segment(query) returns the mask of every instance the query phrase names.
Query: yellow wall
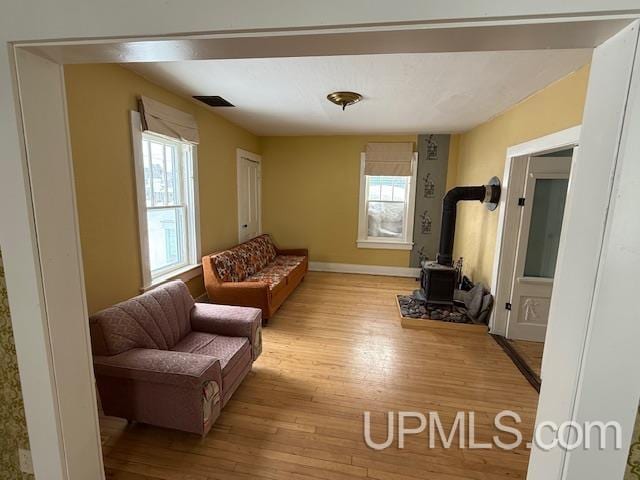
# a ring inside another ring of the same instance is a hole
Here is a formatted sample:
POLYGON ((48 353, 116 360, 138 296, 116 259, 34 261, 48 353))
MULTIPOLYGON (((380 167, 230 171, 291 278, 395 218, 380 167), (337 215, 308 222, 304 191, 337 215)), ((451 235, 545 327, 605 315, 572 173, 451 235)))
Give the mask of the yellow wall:
MULTIPOLYGON (((458 157, 454 160, 457 174, 455 184, 460 185, 470 185, 483 184, 494 175, 503 178, 507 148, 514 145, 577 125, 581 124, 589 70, 587 66, 583 68, 549 86, 497 117, 459 136, 458 157)), ((497 228, 498 212, 489 212, 480 203, 462 203, 459 207, 454 255, 464 257, 465 271, 475 280, 490 286, 497 228)))
MULTIPOLYGON (((358 210, 360 153, 368 142, 416 141, 416 135, 363 136, 257 137, 191 101, 168 91, 119 66, 113 65, 77 65, 65 67, 66 84, 80 226, 89 310, 92 312, 137 294, 142 283, 129 111, 137 109, 136 98, 143 94, 195 115, 200 130, 201 142, 198 149, 201 239, 203 254, 237 244, 236 147, 263 154, 263 230, 272 234, 279 245, 285 247, 308 247, 312 261, 377 265, 409 266, 409 251, 356 248, 358 210)), ((541 91, 499 116, 463 134, 452 136, 446 188, 467 184, 481 184, 494 175, 502 177, 507 147, 579 124, 581 120, 588 75, 586 67, 541 91)), ((479 204, 460 205, 454 254, 465 258, 465 271, 475 280, 490 284, 497 225, 497 214, 488 212, 479 204)), ((192 293, 198 295, 203 292, 202 277, 188 282, 192 293)))
MULTIPOLYGON (((201 142, 198 147, 199 191, 201 240, 203 254, 237 244, 236 153, 236 147, 259 153, 259 142, 256 136, 184 98, 174 94, 117 65, 72 65, 65 67, 65 76, 81 238, 89 313, 138 294, 142 285, 135 185, 129 112, 137 109, 136 98, 143 94, 195 115, 200 131, 201 142)), ((202 277, 188 282, 192 293, 198 295, 203 292, 202 277)))
POLYGON ((260 139, 263 158, 263 227, 266 232, 272 233, 276 242, 284 247, 308 247, 311 261, 359 264, 405 266, 409 265, 409 251, 399 250, 358 249, 356 245, 358 222, 360 155, 367 142, 416 142, 416 135, 404 136, 336 136, 268 137, 260 139))

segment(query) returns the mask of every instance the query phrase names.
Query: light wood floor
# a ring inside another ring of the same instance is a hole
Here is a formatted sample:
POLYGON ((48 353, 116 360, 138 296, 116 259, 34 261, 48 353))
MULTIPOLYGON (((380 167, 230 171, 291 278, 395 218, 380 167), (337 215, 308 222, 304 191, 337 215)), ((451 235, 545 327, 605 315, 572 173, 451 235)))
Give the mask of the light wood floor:
POLYGON ((533 371, 540 377, 544 346, 544 342, 539 342, 520 340, 509 340, 509 341, 522 358, 533 371))
POLYGON ((495 342, 486 334, 441 329, 430 331, 403 330, 400 326, 393 294, 411 292, 417 284, 410 279, 311 272, 264 330, 264 350, 254 369, 221 414, 216 425, 206 438, 138 424, 127 428, 121 419, 106 418, 101 422, 108 478, 116 480, 205 480, 210 479, 339 480, 369 478, 384 480, 406 480, 425 479, 452 480, 469 479, 484 480, 525 478, 529 452, 523 447, 512 451, 459 449, 428 448, 427 432, 408 437, 403 451, 395 447, 379 452, 368 448, 363 441, 363 410, 372 411, 373 438, 381 442, 386 435, 386 411, 438 411, 447 431, 457 410, 476 411, 476 440, 487 441, 496 433, 492 427, 494 414, 508 408, 521 414, 524 438, 530 439, 537 401, 535 392, 495 342))

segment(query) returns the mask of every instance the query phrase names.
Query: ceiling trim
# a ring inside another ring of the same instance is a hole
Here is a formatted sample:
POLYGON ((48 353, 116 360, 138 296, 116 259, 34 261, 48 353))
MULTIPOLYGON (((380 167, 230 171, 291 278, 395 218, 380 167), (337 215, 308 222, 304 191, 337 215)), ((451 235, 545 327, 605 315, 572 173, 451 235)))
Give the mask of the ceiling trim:
POLYGON ((286 30, 211 34, 194 36, 130 39, 108 39, 17 44, 27 50, 60 63, 118 63, 243 58, 262 58, 403 53, 423 53, 483 51, 594 48, 615 34, 631 22, 631 13, 617 17, 594 20, 589 18, 565 21, 556 18, 540 19, 538 23, 523 24, 524 20, 492 21, 478 21, 473 25, 457 23, 392 26, 354 27, 323 30, 316 29, 299 31, 286 30))

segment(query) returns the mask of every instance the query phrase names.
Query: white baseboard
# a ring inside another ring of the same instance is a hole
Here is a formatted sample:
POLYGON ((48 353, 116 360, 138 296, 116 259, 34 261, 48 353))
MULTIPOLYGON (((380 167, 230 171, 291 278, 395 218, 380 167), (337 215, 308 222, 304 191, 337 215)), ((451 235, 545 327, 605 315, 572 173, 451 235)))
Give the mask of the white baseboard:
POLYGON ((392 276, 417 278, 420 274, 420 268, 404 267, 351 264, 338 263, 318 262, 311 261, 309 264, 309 271, 329 272, 373 275, 392 276))

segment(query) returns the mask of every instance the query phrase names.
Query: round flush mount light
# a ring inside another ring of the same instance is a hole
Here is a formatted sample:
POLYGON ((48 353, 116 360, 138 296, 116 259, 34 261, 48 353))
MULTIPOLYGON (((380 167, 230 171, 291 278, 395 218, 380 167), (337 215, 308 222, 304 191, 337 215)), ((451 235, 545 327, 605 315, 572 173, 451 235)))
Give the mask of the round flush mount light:
POLYGON ((340 91, 338 92, 334 92, 327 95, 327 99, 333 103, 342 107, 344 111, 346 107, 354 104, 362 100, 362 95, 358 93, 354 92, 346 91, 340 91))

